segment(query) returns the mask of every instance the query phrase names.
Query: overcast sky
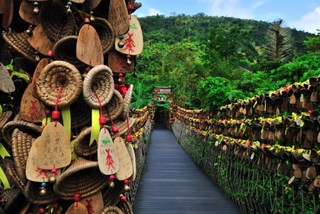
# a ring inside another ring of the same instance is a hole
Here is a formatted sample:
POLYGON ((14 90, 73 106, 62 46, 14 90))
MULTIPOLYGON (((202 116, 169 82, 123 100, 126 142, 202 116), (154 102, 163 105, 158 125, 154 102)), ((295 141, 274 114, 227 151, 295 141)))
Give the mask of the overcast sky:
POLYGON ((171 16, 174 11, 178 14, 194 15, 202 12, 208 15, 215 16, 225 16, 248 19, 267 21, 271 22, 280 18, 282 18, 289 27, 310 32, 315 33, 316 29, 320 29, 320 0, 314 1, 316 0, 135 0, 142 3, 142 7, 134 13, 139 17, 150 16, 150 15, 163 14, 166 16, 171 16))

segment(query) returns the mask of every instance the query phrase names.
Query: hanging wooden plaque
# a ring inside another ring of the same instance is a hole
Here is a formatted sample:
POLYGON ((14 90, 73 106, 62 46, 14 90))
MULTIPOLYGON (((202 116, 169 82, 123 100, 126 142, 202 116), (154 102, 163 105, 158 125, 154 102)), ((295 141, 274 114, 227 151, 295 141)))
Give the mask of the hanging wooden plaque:
POLYGON ((28 39, 29 44, 36 50, 38 50, 41 54, 46 55, 47 55, 48 51, 51 50, 52 50, 54 44, 49 38, 46 33, 45 33, 41 24, 39 24, 32 32, 32 34, 28 39))
MULTIPOLYGON (((34 72, 32 80, 32 95, 36 98, 38 99, 38 96, 36 90, 37 92, 36 86, 36 82, 38 79, 41 72, 45 66, 49 64, 49 59, 47 58, 43 58, 45 59, 41 59, 41 60, 38 64, 34 72)), ((54 60, 50 60, 51 63, 54 60)))
POLYGON ((22 19, 27 22, 34 25, 38 25, 40 22, 40 20, 39 15, 37 15, 33 14, 34 4, 34 3, 26 1, 27 0, 22 0, 19 10, 19 14, 22 19))
POLYGON ((4 14, 7 10, 8 6, 8 1, 6 0, 0 0, 0 14, 4 14))
POLYGON ((84 198, 81 199, 80 202, 85 205, 89 214, 97 213, 97 214, 101 213, 101 212, 104 207, 103 199, 101 191, 100 191, 95 194, 88 197, 84 198))
POLYGON ((132 175, 130 179, 132 181, 134 181, 136 177, 136 159, 133 147, 131 143, 128 143, 126 147, 127 147, 128 152, 132 163, 132 167, 133 171, 132 175))
MULTIPOLYGON (((81 4, 86 1, 84 0, 69 0, 72 2, 81 4)), ((88 1, 89 0, 87 0, 87 1, 88 1)))
POLYGON ((88 24, 85 24, 80 30, 76 46, 76 57, 81 61, 86 64, 94 67, 95 66, 104 64, 104 58, 101 44, 100 39, 94 27, 88 24))
POLYGON ((54 168, 58 169, 69 165, 71 161, 71 147, 69 138, 63 126, 58 122, 52 122, 47 125, 42 133, 40 142, 38 150, 39 153, 38 160, 37 160, 39 168, 44 169, 50 170, 54 168))
POLYGON ((128 32, 130 23, 129 21, 129 17, 127 7, 125 1, 126 0, 110 0, 108 18, 108 20, 111 24, 112 25, 116 36, 125 34, 128 32))
POLYGON ((66 214, 88 214, 88 211, 85 205, 80 202, 74 202, 67 210, 65 213, 66 214))
POLYGON ((14 13, 14 0, 7 0, 7 9, 5 13, 3 14, 2 19, 2 27, 3 29, 7 29, 10 25, 12 21, 14 13))
POLYGON ((132 65, 128 65, 126 55, 120 53, 114 49, 113 49, 109 52, 108 59, 108 65, 113 72, 116 73, 130 73, 134 71, 134 69, 135 65, 134 60, 130 59, 132 63, 130 64, 132 65))
POLYGON ((116 50, 121 53, 128 55, 138 55, 142 53, 143 47, 143 37, 141 27, 137 17, 132 15, 130 21, 130 28, 128 32, 129 33, 124 34, 123 37, 122 41, 124 42, 124 46, 121 48, 117 45, 120 41, 120 37, 116 37, 115 46, 116 50))
POLYGON ((102 174, 109 175, 116 173, 119 169, 119 162, 117 154, 111 137, 109 131, 104 128, 103 127, 100 131, 98 147, 98 158, 99 168, 102 174))
MULTIPOLYGON (((37 162, 38 154, 38 149, 40 141, 40 137, 38 137, 32 145, 32 146, 29 153, 26 165, 26 176, 28 180, 35 182, 48 182, 51 175, 52 176, 53 175, 51 171, 52 170, 46 170, 38 168, 37 162)), ((61 174, 61 170, 59 168, 54 176, 58 176, 61 174)))
POLYGON ((127 179, 130 178, 133 172, 132 166, 131 159, 128 152, 124 142, 121 137, 116 137, 114 143, 115 149, 117 153, 119 161, 119 169, 115 176, 118 180, 122 181, 127 179))
POLYGON ((0 62, 0 90, 6 93, 10 93, 15 91, 15 87, 10 75, 4 65, 0 62))
POLYGON ((32 95, 32 84, 29 84, 22 97, 20 105, 20 110, 21 118, 24 120, 31 122, 40 122, 45 118, 46 118, 45 110, 45 105, 33 96, 32 95))
POLYGON ((319 175, 315 178, 314 182, 314 186, 319 187, 320 187, 320 175, 319 175))

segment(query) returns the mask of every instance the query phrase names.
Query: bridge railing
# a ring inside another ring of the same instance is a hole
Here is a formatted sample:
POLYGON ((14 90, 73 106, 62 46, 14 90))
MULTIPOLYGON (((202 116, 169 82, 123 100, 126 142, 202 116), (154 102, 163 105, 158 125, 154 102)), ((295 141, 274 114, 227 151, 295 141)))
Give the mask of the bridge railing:
POLYGON ((225 106, 213 112, 206 112, 202 110, 187 110, 171 104, 170 118, 172 129, 178 141, 186 150, 199 166, 225 192, 244 213, 319 213, 319 205, 320 169, 318 143, 320 143, 319 124, 320 114, 318 110, 318 82, 319 78, 311 78, 306 82, 287 86, 274 92, 225 106))

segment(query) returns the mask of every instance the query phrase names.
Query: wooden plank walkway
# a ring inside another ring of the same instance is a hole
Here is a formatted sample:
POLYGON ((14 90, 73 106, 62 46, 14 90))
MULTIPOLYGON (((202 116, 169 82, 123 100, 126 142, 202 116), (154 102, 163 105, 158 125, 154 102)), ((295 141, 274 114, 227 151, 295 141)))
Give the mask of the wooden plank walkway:
POLYGON ((133 207, 134 214, 211 214, 215 213, 220 214, 237 214, 241 212, 223 193, 197 166, 180 145, 176 143, 176 140, 172 132, 166 129, 162 123, 156 123, 151 135, 151 140, 149 149, 146 160, 147 164, 144 169, 144 173, 141 178, 141 182, 139 186, 133 207))

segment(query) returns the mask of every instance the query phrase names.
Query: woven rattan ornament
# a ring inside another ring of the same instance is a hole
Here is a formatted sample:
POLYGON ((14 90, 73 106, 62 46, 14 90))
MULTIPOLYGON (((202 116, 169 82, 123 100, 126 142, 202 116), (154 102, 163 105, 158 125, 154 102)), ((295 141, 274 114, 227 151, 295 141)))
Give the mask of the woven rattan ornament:
POLYGON ((124 214, 118 207, 112 206, 107 206, 109 207, 105 207, 102 211, 101 214, 124 214))
POLYGON ((95 194, 91 196, 87 197, 81 199, 80 202, 85 205, 87 209, 89 214, 97 213, 97 214, 101 213, 101 212, 104 207, 103 199, 101 191, 100 191, 95 194))
POLYGON ((36 50, 42 54, 45 55, 49 54, 48 53, 48 51, 52 50, 54 44, 47 35, 44 31, 42 25, 40 24, 35 27, 36 28, 32 31, 32 35, 28 37, 28 41, 31 46, 36 50))
POLYGON ((116 178, 121 181, 123 181, 130 177, 131 177, 133 172, 131 159, 123 140, 122 139, 121 137, 116 137, 114 141, 115 150, 116 150, 118 156, 119 162, 119 169, 116 174, 116 178))
MULTIPOLYGON (((5 12, 2 16, 2 27, 3 29, 7 29, 11 24, 14 14, 14 0, 7 0, 7 8, 5 12)), ((2 5, 1 6, 2 8, 2 5)))
POLYGON ((94 27, 88 24, 84 24, 80 30, 78 37, 76 49, 76 55, 79 60, 86 64, 95 67, 93 66, 103 65, 104 63, 103 51, 102 48, 99 36, 97 32, 94 28, 94 27))
MULTIPOLYGON (((77 137, 74 144, 74 149, 75 153, 79 156, 84 157, 96 154, 97 152, 97 145, 95 141, 91 146, 88 146, 88 145, 90 141, 91 127, 86 127, 84 128, 83 128, 77 137)), ((90 118, 91 120, 91 117, 90 118)))
POLYGON ((129 17, 126 5, 125 0, 110 0, 108 16, 108 21, 110 22, 113 27, 116 36, 121 35, 122 35, 128 32, 130 23, 129 21, 129 17))
MULTIPOLYGON (((123 38, 120 37, 116 37, 115 45, 115 49, 119 52, 128 55, 140 55, 143 49, 143 37, 141 27, 139 22, 136 16, 131 16, 130 23, 130 28, 128 32, 126 34, 122 35, 123 38), (122 40, 124 41, 124 45, 121 49, 118 44, 122 40)), ((126 57, 129 58, 128 56, 126 57)))
POLYGON ((130 105, 132 97, 133 87, 134 87, 131 83, 127 89, 127 91, 124 98, 124 107, 122 112, 121 115, 123 119, 126 119, 129 114, 130 109, 130 105))
POLYGON ((114 89, 114 81, 112 77, 112 72, 108 66, 104 65, 99 65, 90 70, 90 71, 86 76, 83 82, 83 96, 86 103, 92 108, 97 109, 100 107, 99 102, 95 93, 92 88, 93 86, 101 102, 102 106, 106 105, 111 99, 113 95, 114 89))
POLYGON ((41 122, 45 117, 46 119, 46 110, 44 104, 34 97, 32 95, 32 84, 29 84, 22 97, 20 106, 20 110, 21 118, 24 120, 31 122, 41 122))
POLYGON ((12 111, 5 111, 7 112, 0 113, 0 129, 2 129, 2 128, 9 120, 12 116, 12 111))
POLYGON ((35 98, 39 99, 38 98, 36 87, 36 83, 38 79, 41 72, 45 66, 49 64, 49 62, 50 62, 54 61, 50 59, 50 60, 47 58, 43 58, 45 59, 41 59, 37 65, 37 66, 34 72, 32 80, 32 94, 35 98))
POLYGON ((0 61, 0 90, 6 93, 10 93, 15 91, 15 86, 12 80, 8 71, 2 63, 0 61))
POLYGON ((57 169, 56 173, 52 173, 51 170, 50 170, 39 169, 37 161, 39 153, 38 150, 40 141, 40 137, 38 137, 33 143, 29 153, 26 165, 26 176, 28 180, 35 182, 48 182, 52 183, 55 181, 55 177, 60 175, 62 170, 58 169, 57 169))
MULTIPOLYGON (((27 39, 28 38, 27 34, 23 32, 21 33, 10 33, 4 32, 2 35, 4 40, 16 51, 23 56, 30 60, 30 61, 37 62, 36 57, 36 52, 28 42, 27 39)), ((38 55, 37 59, 39 57, 38 55)))
POLYGON ((100 132, 98 143, 98 156, 99 168, 102 174, 109 175, 111 175, 115 173, 119 170, 119 162, 116 150, 112 139, 110 135, 108 130, 104 128, 102 128, 100 132))
POLYGON ((56 103, 56 99, 60 89, 63 84, 63 89, 61 95, 61 97, 58 102, 58 107, 60 108, 69 106, 77 100, 81 93, 82 89, 82 78, 77 68, 71 64, 67 62, 61 61, 54 61, 43 68, 36 83, 37 87, 37 92, 39 99, 47 105, 52 106, 50 107, 55 107, 56 103))
POLYGON ((55 60, 59 60, 66 61, 72 64, 79 69, 82 68, 84 68, 86 65, 76 58, 76 47, 78 36, 66 36, 58 41, 55 45, 53 49, 53 53, 55 60))
POLYGON ((38 25, 40 23, 40 19, 38 14, 33 14, 34 7, 34 3, 26 0, 22 0, 21 5, 20 3, 19 13, 20 17, 25 21, 29 23, 34 25, 38 25))
POLYGON ((110 122, 110 117, 109 117, 107 109, 109 110, 109 114, 110 114, 112 120, 116 119, 123 112, 124 104, 124 100, 121 95, 117 90, 114 90, 114 92, 111 100, 107 103, 105 107, 102 108, 103 112, 103 116, 106 117, 106 122, 110 122))
POLYGON ((58 122, 50 122, 45 128, 41 136, 40 143, 39 143, 37 163, 40 169, 44 169, 48 170, 57 169, 65 167, 69 165, 71 161, 71 153, 70 138, 67 134, 63 126, 58 122))

